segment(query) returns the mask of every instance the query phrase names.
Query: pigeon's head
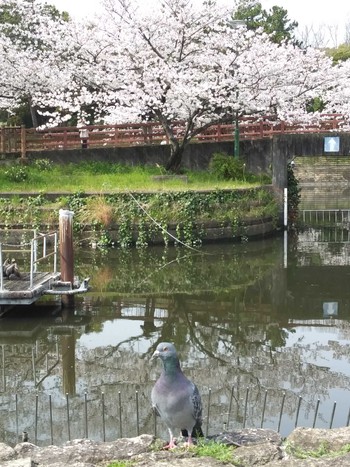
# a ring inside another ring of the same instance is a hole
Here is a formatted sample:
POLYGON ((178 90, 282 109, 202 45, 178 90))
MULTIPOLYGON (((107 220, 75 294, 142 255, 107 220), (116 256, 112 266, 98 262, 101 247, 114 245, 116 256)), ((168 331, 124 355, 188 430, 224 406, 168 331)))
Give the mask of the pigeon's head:
POLYGON ((152 356, 152 360, 156 358, 160 358, 163 362, 170 359, 174 359, 176 360, 178 359, 177 354, 175 347, 172 343, 164 342, 159 344, 158 345, 155 351, 152 356))

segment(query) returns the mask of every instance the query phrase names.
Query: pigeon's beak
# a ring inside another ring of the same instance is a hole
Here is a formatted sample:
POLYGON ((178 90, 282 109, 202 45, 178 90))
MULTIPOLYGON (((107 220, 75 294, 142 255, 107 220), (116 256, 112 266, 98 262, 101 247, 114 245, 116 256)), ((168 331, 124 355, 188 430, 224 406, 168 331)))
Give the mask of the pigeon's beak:
POLYGON ((155 360, 158 356, 159 358, 160 353, 157 349, 153 354, 151 358, 151 361, 155 360))

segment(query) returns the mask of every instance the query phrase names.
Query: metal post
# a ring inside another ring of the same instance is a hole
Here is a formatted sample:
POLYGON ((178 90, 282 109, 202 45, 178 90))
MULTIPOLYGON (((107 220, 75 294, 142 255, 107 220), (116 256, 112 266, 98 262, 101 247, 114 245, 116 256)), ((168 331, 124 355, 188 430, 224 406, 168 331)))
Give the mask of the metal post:
POLYGON ((243 426, 243 428, 246 428, 247 409, 248 407, 249 389, 249 387, 247 387, 246 392, 245 402, 244 409, 243 426))
POLYGON ((334 415, 335 415, 336 405, 337 405, 335 401, 334 403, 332 413, 330 422, 329 429, 331 429, 333 425, 334 415))
POLYGON ((55 275, 57 271, 57 258, 58 240, 58 236, 56 231, 54 234, 54 271, 55 275))
POLYGON ((22 125, 21 128, 21 160, 26 159, 26 129, 24 125, 22 125))
MULTIPOLYGON (((74 266, 73 243, 73 212, 68 210, 60 209, 59 214, 59 229, 60 251, 61 279, 64 282, 71 282, 72 286, 74 282, 74 266)), ((74 295, 67 295, 62 295, 62 305, 68 307, 74 307, 74 295)))
POLYGON ((284 244, 283 242, 284 248, 284 252, 283 256, 284 260, 284 268, 287 269, 288 265, 288 234, 287 230, 284 230, 284 244))
POLYGON ((1 128, 0 131, 0 153, 3 154, 5 153, 5 137, 6 133, 4 128, 1 128))
POLYGON ((320 399, 317 400, 317 401, 314 417, 313 424, 312 428, 315 428, 318 412, 320 403, 320 399))
POLYGON ((282 402, 281 406, 279 419, 277 432, 280 433, 281 422, 283 414, 283 410, 285 401, 286 393, 283 393, 282 402))
POLYGON ((16 392, 15 397, 15 405, 16 423, 16 442, 18 442, 19 438, 19 428, 18 411, 18 395, 16 392))
POLYGON ((264 400, 263 404, 263 408, 262 412, 260 428, 263 428, 264 421, 265 415, 265 411, 266 407, 267 397, 268 392, 269 391, 265 390, 264 400))
POLYGON ((34 274, 34 268, 36 267, 35 258, 35 252, 34 254, 35 248, 35 244, 36 240, 34 239, 32 241, 31 239, 31 244, 30 263, 30 288, 34 287, 33 286, 34 274))
POLYGON ((67 422, 68 438, 69 442, 71 440, 70 423, 70 418, 69 401, 69 396, 67 392, 66 397, 66 404, 67 418, 67 422))
POLYGON ((103 438, 103 442, 107 441, 106 440, 105 422, 105 406, 104 393, 102 392, 101 396, 102 414, 102 422, 103 438))
POLYGON ((85 391, 84 396, 84 407, 85 425, 85 438, 89 439, 88 438, 88 416, 87 399, 87 394, 85 391))
POLYGON ((211 395, 211 388, 209 388, 208 401, 207 417, 206 432, 206 437, 208 437, 209 428, 210 416, 210 411, 211 395))
POLYGON ((120 438, 124 437, 123 436, 122 423, 122 406, 121 397, 121 393, 119 390, 118 395, 119 413, 119 430, 120 438))
POLYGON ((234 157, 238 159, 239 157, 240 148, 239 143, 240 139, 239 130, 239 125, 238 114, 236 111, 235 122, 234 143, 234 157))
POLYGON ((53 434, 53 420, 52 403, 52 397, 50 393, 49 395, 49 405, 50 423, 50 427, 51 445, 55 444, 54 443, 53 434))
POLYGON ((140 434, 139 419, 139 401, 138 392, 137 390, 135 394, 136 402, 136 416, 137 432, 137 436, 141 435, 140 434))
POLYGON ((231 393, 229 407, 227 417, 227 424, 226 428, 228 431, 229 427, 229 421, 232 407, 232 403, 234 395, 234 384, 231 389, 231 393))
POLYGON ((288 225, 288 188, 284 188, 284 228, 287 229, 288 225))
POLYGON ((37 444, 38 436, 38 394, 36 394, 35 401, 35 444, 37 444))

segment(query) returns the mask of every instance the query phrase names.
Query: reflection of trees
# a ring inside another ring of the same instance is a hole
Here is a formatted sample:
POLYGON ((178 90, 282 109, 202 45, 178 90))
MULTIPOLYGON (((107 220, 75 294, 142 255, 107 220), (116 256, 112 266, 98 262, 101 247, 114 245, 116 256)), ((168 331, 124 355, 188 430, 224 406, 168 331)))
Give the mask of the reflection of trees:
MULTIPOLYGON (((78 263, 77 272, 81 277, 91 276, 90 284, 94 290, 104 292, 118 291, 120 293, 189 293, 195 290, 222 289, 236 285, 253 283, 257 278, 262 277, 276 261, 274 251, 268 250, 265 255, 251 256, 247 252, 243 261, 242 256, 243 252, 230 251, 217 249, 212 252, 193 253, 181 248, 170 248, 168 249, 152 249, 145 251, 132 250, 128 251, 112 250, 108 257, 102 257, 98 266, 98 260, 94 258, 92 269, 87 270, 78 263)), ((99 255, 99 251, 95 251, 94 255, 99 255)))
MULTIPOLYGON (((88 391, 90 436, 95 436, 101 424, 101 392, 105 395, 107 428, 115 438, 120 416, 118 394, 122 399, 123 436, 135 436, 135 390, 139 396, 141 432, 153 433, 153 425, 150 416, 150 392, 160 368, 150 364, 148 359, 158 342, 172 340, 178 349, 185 373, 200 387, 206 411, 211 388, 211 433, 222 430, 223 421, 230 419, 230 428, 240 428, 244 419, 246 397, 248 389, 247 426, 259 426, 264 397, 268 389, 265 419, 273 421, 275 429, 283 393, 286 393, 284 412, 293 420, 299 396, 303 397, 302 412, 312 420, 317 399, 325 403, 334 387, 346 392, 350 386, 350 378, 346 373, 315 363, 320 352, 329 353, 332 362, 339 358, 339 364, 350 362, 350 346, 343 346, 337 339, 350 341, 350 329, 346 313, 337 324, 334 340, 323 343, 306 344, 302 339, 291 344, 290 336, 298 324, 289 320, 320 320, 322 316, 322 301, 329 293, 328 285, 330 276, 313 269, 308 281, 300 269, 280 270, 280 256, 268 249, 260 255, 249 245, 243 255, 241 248, 212 249, 209 255, 188 255, 184 249, 159 250, 155 252, 112 252, 106 255, 91 251, 84 253, 91 262, 93 289, 91 293, 77 298, 75 315, 63 316, 59 325, 75 328, 71 335, 58 340, 61 355, 65 355, 51 373, 47 386, 41 385, 39 389, 43 392, 42 413, 47 413, 47 390, 53 393, 54 412, 65 440, 65 402, 62 396, 74 385, 77 393, 72 398, 72 410, 81 417, 83 392, 88 391), (79 341, 81 319, 85 322, 84 331, 102 332, 108 321, 135 320, 140 324, 114 344, 92 348, 84 347, 79 341), (66 379, 71 365, 75 365, 74 381, 66 379)), ((7 390, 16 390, 31 397, 36 389, 30 383, 33 376, 28 348, 17 345, 16 350, 19 359, 6 362, 7 390)), ((332 282, 334 297, 340 297, 348 276, 340 272, 332 282)), ((51 337, 44 331, 39 346, 49 347, 51 337)), ((339 299, 339 310, 349 310, 349 301, 339 299)), ((30 407, 26 407, 28 426, 34 426, 30 407)), ((320 419, 329 420, 327 409, 320 413, 320 419)), ((0 417, 9 417, 5 402, 0 417)), ((81 437, 80 426, 78 421, 75 436, 81 437)), ((82 276, 90 275, 89 267, 81 263, 86 272, 82 276)))

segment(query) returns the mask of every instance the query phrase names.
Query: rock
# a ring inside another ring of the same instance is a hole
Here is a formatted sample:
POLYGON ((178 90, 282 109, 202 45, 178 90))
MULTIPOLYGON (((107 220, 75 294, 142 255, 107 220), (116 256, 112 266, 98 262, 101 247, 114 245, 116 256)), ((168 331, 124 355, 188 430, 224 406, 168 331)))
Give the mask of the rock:
POLYGON ((256 445, 243 446, 235 450, 234 455, 234 461, 240 465, 244 466, 267 465, 273 461, 279 461, 282 459, 283 455, 281 448, 275 444, 271 444, 267 442, 268 443, 264 443, 256 445))
POLYGON ((291 450, 298 448, 304 451, 317 451, 320 449, 332 451, 338 451, 346 445, 350 445, 350 427, 346 427, 334 429, 321 429, 303 428, 301 427, 294 430, 288 437, 288 443, 290 446, 291 450))
POLYGON ((136 459, 135 467, 209 467, 224 467, 222 466, 230 467, 229 464, 221 462, 210 457, 193 457, 189 451, 183 451, 177 452, 177 449, 172 451, 163 451, 144 454, 136 459))
MULTIPOLYGON (((341 467, 350 466, 350 453, 346 452, 346 448, 350 446, 350 427, 345 427, 334 429, 317 429, 298 427, 288 437, 286 441, 286 451, 285 460, 282 467, 307 467, 311 466, 324 467, 341 467), (319 453, 323 452, 322 456, 317 457, 311 453, 319 453), (309 453, 308 459, 301 459, 301 454, 306 457, 309 453)), ((281 464, 267 464, 271 467, 275 467, 281 464)))
POLYGON ((280 434, 272 430, 256 429, 245 429, 229 432, 224 432, 210 438, 209 440, 218 442, 237 447, 233 452, 232 463, 223 462, 209 457, 196 457, 193 451, 183 447, 183 443, 179 442, 179 448, 169 451, 159 449, 161 442, 157 441, 150 435, 142 435, 135 438, 121 439, 111 442, 98 442, 86 439, 79 439, 68 442, 61 446, 53 446, 39 447, 27 442, 17 444, 14 449, 0 442, 0 467, 105 467, 113 461, 124 460, 131 460, 135 467, 222 467, 234 466, 247 467, 255 466, 278 467, 327 467, 331 465, 335 467, 350 466, 350 453, 346 451, 350 443, 350 427, 329 430, 325 429, 296 428, 283 443, 280 434), (312 457, 311 452, 322 454, 321 457, 312 457))
POLYGON ((20 459, 4 462, 6 463, 1 464, 1 467, 39 467, 37 463, 33 462, 32 460, 28 458, 29 459, 20 459))
POLYGON ((229 432, 226 431, 214 436, 210 436, 209 439, 218 442, 228 445, 237 446, 242 446, 255 445, 265 443, 273 443, 279 446, 282 442, 282 438, 276 431, 268 429, 254 428, 247 428, 245 429, 229 432))
POLYGON ((16 453, 14 449, 7 445, 3 443, 0 443, 0 462, 2 461, 6 461, 15 457, 16 455, 16 453))
POLYGON ((138 437, 127 439, 122 438, 112 442, 98 442, 86 439, 81 439, 70 441, 61 446, 51 446, 40 448, 35 447, 31 449, 28 445, 31 443, 21 443, 15 447, 15 451, 23 457, 29 457, 41 467, 46 466, 59 467, 63 466, 86 467, 91 467, 103 462, 121 459, 128 459, 137 455, 140 453, 147 452, 154 442, 154 437, 150 435, 142 435, 138 437))

